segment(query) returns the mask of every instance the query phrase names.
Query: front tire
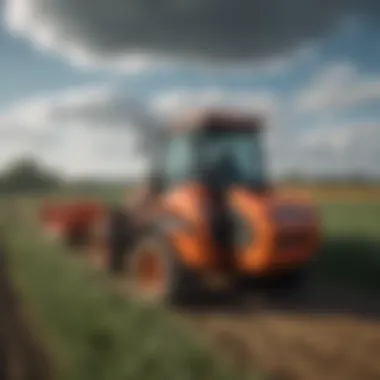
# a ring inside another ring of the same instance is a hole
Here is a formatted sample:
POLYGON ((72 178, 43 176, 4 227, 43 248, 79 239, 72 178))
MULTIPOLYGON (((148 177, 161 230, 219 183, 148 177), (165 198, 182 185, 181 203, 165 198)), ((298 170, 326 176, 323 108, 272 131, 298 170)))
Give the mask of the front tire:
POLYGON ((151 302, 157 302, 169 304, 182 304, 193 301, 200 289, 197 276, 182 263, 176 253, 167 242, 164 236, 157 233, 143 237, 131 254, 129 265, 129 275, 132 291, 138 298, 151 302))

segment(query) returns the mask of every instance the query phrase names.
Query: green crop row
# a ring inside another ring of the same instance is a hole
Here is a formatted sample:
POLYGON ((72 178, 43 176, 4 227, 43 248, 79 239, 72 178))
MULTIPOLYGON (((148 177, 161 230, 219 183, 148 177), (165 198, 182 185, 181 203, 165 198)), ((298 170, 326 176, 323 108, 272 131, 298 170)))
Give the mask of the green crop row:
POLYGON ((170 379, 183 380, 206 380, 251 379, 253 375, 242 370, 215 357, 208 346, 197 340, 187 326, 164 308, 149 306, 126 299, 115 292, 108 278, 103 274, 95 272, 71 254, 63 249, 38 237, 37 230, 25 226, 25 219, 15 218, 12 226, 8 225, 7 236, 11 254, 10 260, 11 274, 23 297, 26 312, 40 337, 46 345, 57 370, 57 380, 166 380, 170 379))

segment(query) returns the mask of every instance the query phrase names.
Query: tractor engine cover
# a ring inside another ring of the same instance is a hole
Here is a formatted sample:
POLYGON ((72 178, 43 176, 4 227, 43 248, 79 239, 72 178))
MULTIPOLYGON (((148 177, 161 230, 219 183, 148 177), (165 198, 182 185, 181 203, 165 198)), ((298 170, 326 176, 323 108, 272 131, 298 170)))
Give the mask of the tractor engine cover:
MULTIPOLYGON (((296 197, 286 198, 269 193, 260 195, 242 188, 236 187, 228 190, 229 211, 231 216, 231 230, 226 232, 232 234, 233 248, 230 254, 234 257, 231 261, 238 272, 263 275, 279 270, 291 270, 306 264, 314 255, 318 249, 320 237, 320 225, 318 214, 310 201, 301 199, 296 197)), ((164 232, 182 260, 189 266, 195 269, 213 271, 221 269, 222 256, 215 247, 207 213, 207 190, 200 185, 183 185, 163 196, 162 209, 156 222, 164 232)))

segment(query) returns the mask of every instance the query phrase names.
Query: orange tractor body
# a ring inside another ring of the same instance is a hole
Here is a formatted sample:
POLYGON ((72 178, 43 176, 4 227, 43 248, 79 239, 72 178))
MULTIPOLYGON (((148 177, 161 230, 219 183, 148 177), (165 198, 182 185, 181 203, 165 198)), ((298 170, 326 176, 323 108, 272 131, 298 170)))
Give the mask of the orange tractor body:
POLYGON ((129 275, 141 295, 154 294, 164 298, 191 292, 192 284, 207 283, 209 279, 221 278, 227 284, 243 278, 287 278, 289 284, 294 284, 318 250, 320 235, 320 225, 317 211, 310 200, 293 195, 287 196, 279 194, 273 189, 266 176, 265 162, 261 141, 261 123, 259 119, 219 112, 209 112, 199 117, 183 120, 167 133, 162 144, 151 186, 150 201, 155 211, 148 220, 148 231, 139 241, 135 250, 131 253, 129 275))
MULTIPOLYGON (((262 195, 255 195, 243 188, 231 188, 228 193, 229 208, 233 211, 239 229, 238 234, 243 235, 241 245, 235 248, 235 262, 236 268, 240 273, 264 275, 273 271, 295 268, 309 261, 317 250, 319 242, 319 221, 314 207, 309 203, 298 198, 284 198, 270 193, 262 195)), ((167 228, 167 236, 186 265, 197 270, 212 271, 218 271, 222 265, 218 251, 214 249, 206 209, 204 205, 207 201, 207 192, 198 185, 184 185, 163 198, 162 203, 165 211, 159 215, 160 220, 166 213, 181 223, 182 227, 167 228)))

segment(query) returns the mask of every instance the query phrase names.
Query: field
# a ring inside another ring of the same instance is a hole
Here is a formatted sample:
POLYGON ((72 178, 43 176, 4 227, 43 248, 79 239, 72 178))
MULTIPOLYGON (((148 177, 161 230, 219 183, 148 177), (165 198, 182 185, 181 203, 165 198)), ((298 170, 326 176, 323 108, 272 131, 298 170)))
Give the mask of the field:
POLYGON ((380 263, 380 201, 365 201, 349 202, 340 200, 338 201, 329 201, 325 200, 319 204, 322 212, 325 235, 324 242, 324 246, 321 252, 318 263, 321 275, 325 275, 333 280, 343 281, 345 284, 364 288, 368 291, 375 290, 380 291, 380 279, 379 275, 380 263))
MULTIPOLYGON (((311 191, 321 210, 325 242, 313 269, 313 286, 302 299, 270 303, 260 299, 247 297, 241 305, 212 305, 200 310, 174 312, 158 309, 148 309, 114 293, 113 283, 102 273, 95 272, 84 262, 63 249, 40 238, 38 228, 32 220, 41 196, 31 196, 7 200, 2 207, 5 213, 13 201, 17 202, 20 212, 8 214, 7 223, 15 228, 10 232, 12 252, 12 274, 24 297, 28 312, 58 362, 61 379, 159 379, 170 378, 203 379, 252 378, 254 369, 271 373, 279 379, 336 379, 353 380, 380 379, 380 326, 378 318, 380 312, 380 188, 312 188, 311 191), (226 371, 226 362, 221 357, 233 358, 226 371)), ((95 195, 108 200, 118 199, 122 194, 118 189, 95 195)))

